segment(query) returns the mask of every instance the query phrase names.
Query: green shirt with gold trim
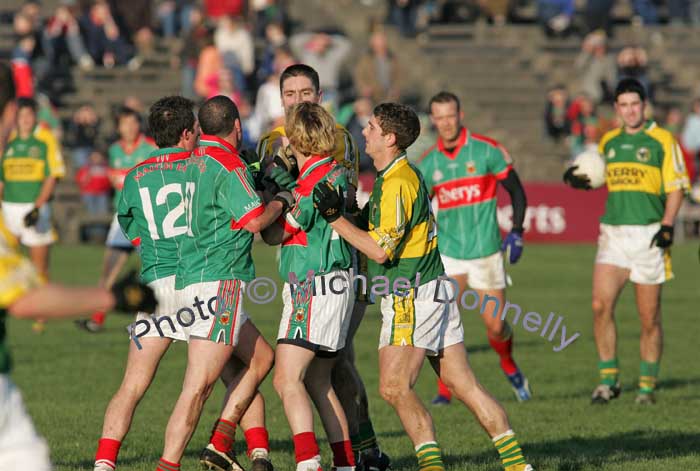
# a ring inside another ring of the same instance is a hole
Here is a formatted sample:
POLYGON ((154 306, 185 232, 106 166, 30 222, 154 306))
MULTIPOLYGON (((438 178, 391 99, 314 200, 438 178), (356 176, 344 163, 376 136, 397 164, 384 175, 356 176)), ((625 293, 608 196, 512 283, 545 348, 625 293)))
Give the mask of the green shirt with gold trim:
POLYGON ((607 132, 599 143, 599 152, 606 161, 606 179, 608 194, 605 213, 601 219, 602 223, 613 225, 646 225, 659 222, 663 217, 665 209, 666 194, 678 190, 688 191, 689 187, 689 179, 680 147, 671 133, 660 127, 653 121, 648 121, 642 130, 633 134, 626 133, 623 127, 607 132))
POLYGON ((33 136, 26 139, 16 137, 9 142, 5 151, 0 168, 0 179, 4 184, 3 201, 15 203, 33 203, 39 195, 44 180, 51 175, 46 144, 33 136))
POLYGON ((398 156, 383 170, 378 172, 368 204, 369 235, 377 242, 387 255, 387 261, 381 265, 369 259, 368 264, 369 279, 379 276, 387 277, 392 287, 395 279, 399 277, 408 279, 412 285, 419 286, 435 279, 444 273, 444 269, 438 249, 438 242, 435 221, 428 192, 419 171, 409 163, 405 153, 398 156))

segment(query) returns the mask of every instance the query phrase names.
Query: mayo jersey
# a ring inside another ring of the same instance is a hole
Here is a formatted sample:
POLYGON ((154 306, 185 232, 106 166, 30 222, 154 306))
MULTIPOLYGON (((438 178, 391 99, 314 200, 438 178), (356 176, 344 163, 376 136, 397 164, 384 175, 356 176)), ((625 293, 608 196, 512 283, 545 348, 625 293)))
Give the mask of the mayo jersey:
POLYGON ((40 286, 43 282, 30 261, 18 252, 18 242, 5 226, 0 214, 0 374, 8 373, 11 367, 11 360, 6 343, 6 309, 22 296, 33 288, 40 286))
POLYGON ((653 121, 648 121, 642 130, 634 134, 627 134, 622 127, 606 133, 599 144, 599 152, 606 162, 606 181, 608 192, 605 214, 601 218, 602 223, 613 225, 646 225, 659 222, 664 216, 666 194, 676 190, 689 190, 689 180, 681 149, 670 132, 660 127, 653 121))
POLYGON ((130 145, 122 141, 116 142, 109 147, 108 152, 108 162, 110 169, 110 174, 116 181, 113 202, 115 209, 118 207, 121 192, 124 182, 124 178, 130 169, 147 158, 150 152, 156 149, 156 146, 148 139, 144 135, 140 135, 134 143, 130 145))
POLYGON ((186 177, 185 211, 187 216, 188 232, 181 245, 181 257, 176 276, 176 288, 181 289, 193 283, 238 279, 244 281, 250 281, 256 276, 251 253, 254 234, 242 228, 250 221, 264 212, 264 205, 255 190, 251 174, 233 146, 216 136, 201 135, 199 145, 187 161, 186 177))
POLYGON ((499 251, 502 243, 496 215, 496 196, 497 182, 506 178, 513 165, 508 154, 498 142, 487 137, 471 133, 466 128, 462 128, 457 145, 452 151, 446 149, 441 138, 424 156, 418 164, 431 197, 435 197, 438 205, 437 222, 440 234, 439 241, 440 254, 459 259, 473 259, 486 257, 499 251))
POLYGON ((44 180, 51 175, 46 144, 31 135, 27 140, 16 137, 7 144, 0 167, 0 179, 4 184, 3 201, 15 203, 33 203, 40 193, 44 180))
POLYGON ((180 244, 188 230, 185 211, 185 180, 186 162, 191 153, 181 148, 163 148, 151 152, 146 160, 135 166, 126 174, 117 209, 118 222, 134 246, 140 246, 141 272, 144 282, 149 283, 155 280, 175 275, 180 259, 180 244))
POLYGON ((289 273, 294 273, 298 280, 304 281, 310 269, 317 277, 335 270, 349 269, 351 265, 350 246, 332 228, 315 208, 313 201, 313 190, 316 184, 322 181, 329 181, 333 186, 347 192, 346 171, 330 157, 313 156, 304 165, 297 180, 298 186, 292 190, 296 205, 285 215, 284 230, 292 236, 281 244, 280 275, 286 281, 290 281, 289 273))
MULTIPOLYGON (((336 145, 335 150, 332 156, 334 160, 342 165, 346 168, 348 181, 352 185, 357 188, 358 184, 359 166, 359 155, 357 147, 350 133, 341 125, 336 123, 336 145)), ((260 140, 257 147, 257 154, 262 162, 270 162, 279 149, 288 145, 284 126, 279 126, 263 136, 260 140)))
POLYGON ((409 163, 405 154, 401 154, 384 169, 378 172, 366 210, 368 210, 369 234, 387 254, 388 260, 381 265, 371 260, 368 261, 369 281, 376 276, 387 277, 392 287, 396 278, 400 277, 408 279, 412 286, 419 286, 435 279, 443 273, 444 269, 438 249, 436 225, 432 211, 428 192, 418 170, 409 163))

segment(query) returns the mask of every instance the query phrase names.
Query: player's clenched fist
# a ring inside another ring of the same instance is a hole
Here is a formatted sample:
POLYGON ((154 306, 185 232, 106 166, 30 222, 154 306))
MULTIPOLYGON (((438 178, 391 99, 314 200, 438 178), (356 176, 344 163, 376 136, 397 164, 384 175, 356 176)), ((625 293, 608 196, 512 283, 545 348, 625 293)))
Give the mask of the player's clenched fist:
POLYGON ((344 206, 344 198, 340 188, 336 189, 329 181, 324 181, 317 184, 314 188, 313 195, 314 207, 319 210, 322 216, 327 222, 331 223, 338 219, 341 215, 341 211, 344 206))
POLYGON ((136 271, 133 270, 124 277, 116 282, 112 288, 112 293, 115 300, 114 309, 127 313, 140 312, 154 312, 158 303, 152 289, 141 282, 136 271))

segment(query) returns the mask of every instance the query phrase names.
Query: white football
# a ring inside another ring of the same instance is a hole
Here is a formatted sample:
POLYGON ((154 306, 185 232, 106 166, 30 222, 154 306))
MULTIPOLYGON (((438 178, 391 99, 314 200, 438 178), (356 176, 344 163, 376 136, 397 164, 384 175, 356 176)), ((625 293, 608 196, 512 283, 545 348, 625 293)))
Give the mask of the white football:
POLYGON ((606 165, 604 160, 596 150, 586 150, 575 157, 572 165, 579 167, 574 173, 575 175, 586 176, 590 181, 591 187, 595 189, 604 185, 606 178, 606 165))

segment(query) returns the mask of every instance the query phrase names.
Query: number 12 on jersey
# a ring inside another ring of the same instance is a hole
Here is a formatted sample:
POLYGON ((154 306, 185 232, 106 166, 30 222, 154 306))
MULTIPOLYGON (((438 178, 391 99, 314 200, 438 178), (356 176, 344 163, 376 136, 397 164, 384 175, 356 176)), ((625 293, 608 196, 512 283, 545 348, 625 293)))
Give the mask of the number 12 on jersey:
POLYGON ((190 224, 193 198, 195 191, 195 182, 187 182, 183 185, 178 183, 172 183, 165 185, 159 189, 155 196, 155 201, 152 200, 149 188, 145 187, 139 189, 144 216, 147 222, 152 240, 158 240, 162 238, 170 238, 186 234, 192 236, 190 224), (179 196, 179 200, 173 207, 168 200, 168 196, 173 194, 179 196), (179 219, 184 216, 185 225, 176 225, 179 219), (158 221, 160 223, 160 234, 158 221))

